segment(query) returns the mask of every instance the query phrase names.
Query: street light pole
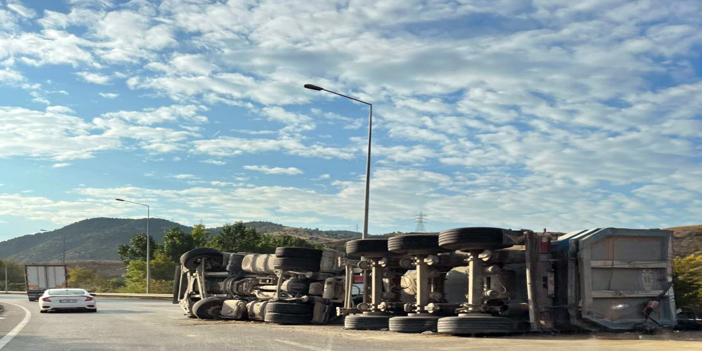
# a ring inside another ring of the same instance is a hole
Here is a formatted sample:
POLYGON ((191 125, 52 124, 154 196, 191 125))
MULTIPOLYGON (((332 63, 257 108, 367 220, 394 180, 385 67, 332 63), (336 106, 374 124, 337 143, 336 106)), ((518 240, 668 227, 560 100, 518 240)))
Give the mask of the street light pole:
POLYGON ((145 204, 139 203, 117 198, 116 201, 126 202, 138 205, 145 206, 147 209, 147 214, 146 233, 147 237, 146 244, 146 293, 149 294, 150 292, 150 236, 149 232, 150 210, 150 206, 145 204))
POLYGON ((373 108, 372 104, 349 96, 325 89, 315 85, 309 84, 305 84, 304 87, 311 90, 319 91, 323 91, 343 97, 369 106, 368 142, 367 151, 366 169, 365 188, 364 211, 364 222, 363 226, 362 239, 366 239, 368 233, 369 217, 369 198, 371 163, 372 128, 373 120, 373 108))

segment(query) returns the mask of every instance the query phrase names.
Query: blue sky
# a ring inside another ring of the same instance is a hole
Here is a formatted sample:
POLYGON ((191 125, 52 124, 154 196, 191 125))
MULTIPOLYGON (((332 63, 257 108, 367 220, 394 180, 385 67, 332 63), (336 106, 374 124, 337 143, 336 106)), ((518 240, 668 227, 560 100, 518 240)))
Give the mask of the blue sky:
POLYGON ((0 239, 53 229, 90 217, 143 217, 143 209, 112 200, 117 197, 152 204, 153 215, 191 225, 201 222, 211 227, 239 220, 265 220, 296 226, 349 230, 362 225, 367 109, 362 105, 301 87, 309 82, 372 102, 375 113, 370 232, 412 231, 417 212, 428 213, 427 230, 479 225, 565 231, 593 227, 661 227, 702 223, 702 34, 700 1, 176 1, 0 1, 0 239))

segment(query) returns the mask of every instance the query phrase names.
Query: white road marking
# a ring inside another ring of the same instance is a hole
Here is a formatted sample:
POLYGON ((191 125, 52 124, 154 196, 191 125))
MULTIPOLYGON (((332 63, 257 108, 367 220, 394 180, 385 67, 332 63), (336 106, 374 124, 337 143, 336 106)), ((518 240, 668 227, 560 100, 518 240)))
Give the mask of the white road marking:
POLYGON ((21 322, 1 339, 0 340, 0 350, 4 348, 26 325, 29 321, 31 317, 31 312, 23 306, 12 303, 6 302, 2 303, 9 304, 18 307, 25 311, 25 316, 21 322))
POLYGON ((320 348, 303 344, 287 340, 278 339, 274 339, 274 341, 275 341, 292 346, 315 351, 324 351, 324 349, 320 349, 320 348))

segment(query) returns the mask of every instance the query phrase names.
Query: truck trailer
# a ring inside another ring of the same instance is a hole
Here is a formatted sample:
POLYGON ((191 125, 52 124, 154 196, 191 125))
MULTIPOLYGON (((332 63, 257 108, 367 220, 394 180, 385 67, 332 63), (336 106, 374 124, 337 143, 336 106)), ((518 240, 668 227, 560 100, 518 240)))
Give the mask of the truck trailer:
POLYGON ((55 288, 68 288, 68 277, 66 265, 38 264, 29 264, 25 265, 26 287, 27 294, 29 301, 37 301, 39 297, 43 294, 45 290, 55 288))

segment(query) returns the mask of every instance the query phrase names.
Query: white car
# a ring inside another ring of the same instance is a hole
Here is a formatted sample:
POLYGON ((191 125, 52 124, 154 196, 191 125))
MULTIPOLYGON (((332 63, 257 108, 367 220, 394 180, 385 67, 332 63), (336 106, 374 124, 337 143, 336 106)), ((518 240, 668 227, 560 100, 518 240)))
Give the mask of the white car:
POLYGON ((85 310, 91 312, 97 312, 97 306, 95 297, 91 295, 84 289, 66 288, 62 289, 47 289, 39 299, 40 314, 50 311, 61 310, 85 310))

